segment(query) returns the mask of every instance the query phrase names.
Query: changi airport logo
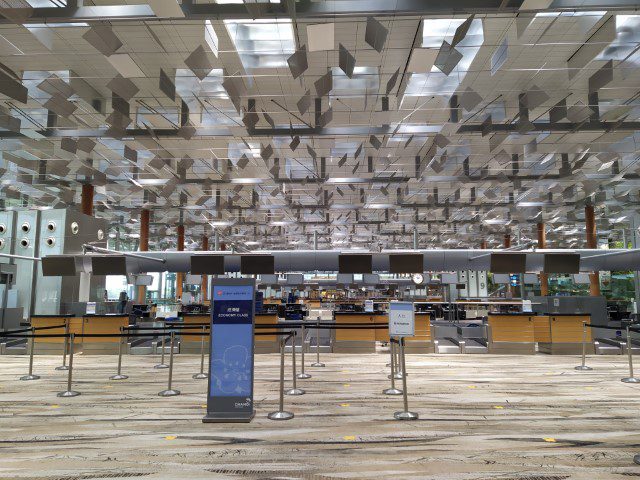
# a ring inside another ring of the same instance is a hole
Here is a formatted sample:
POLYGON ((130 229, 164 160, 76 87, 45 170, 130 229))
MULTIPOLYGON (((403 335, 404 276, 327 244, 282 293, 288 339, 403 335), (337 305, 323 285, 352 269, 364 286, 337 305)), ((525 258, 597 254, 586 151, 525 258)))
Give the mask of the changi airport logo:
POLYGON ((235 402, 234 406, 237 408, 250 407, 251 403, 251 399, 248 397, 247 397, 244 402, 235 402))

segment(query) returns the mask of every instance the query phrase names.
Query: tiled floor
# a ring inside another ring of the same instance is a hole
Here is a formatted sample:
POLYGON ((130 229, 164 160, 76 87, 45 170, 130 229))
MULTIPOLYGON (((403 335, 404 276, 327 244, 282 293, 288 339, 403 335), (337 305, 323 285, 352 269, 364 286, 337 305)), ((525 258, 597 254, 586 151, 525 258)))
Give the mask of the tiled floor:
POLYGON ((640 477, 640 466, 633 465, 632 456, 640 451, 640 385, 623 384, 618 380, 626 374, 626 357, 595 357, 588 362, 595 370, 588 372, 576 372, 577 357, 545 356, 479 356, 408 355, 409 408, 421 416, 417 422, 398 422, 392 416, 402 405, 401 397, 391 397, 380 394, 388 385, 387 355, 323 355, 326 368, 307 368, 314 378, 298 382, 308 393, 298 397, 285 397, 286 408, 296 413, 295 419, 285 422, 270 421, 265 416, 277 406, 278 355, 256 356, 256 417, 251 424, 203 424, 206 380, 192 380, 199 367, 199 356, 176 356, 174 384, 183 394, 169 399, 156 396, 166 386, 167 372, 152 369, 157 357, 125 356, 123 371, 131 376, 127 381, 109 381, 108 376, 114 373, 116 357, 77 355, 74 388, 83 395, 63 400, 54 394, 65 389, 66 374, 53 369, 60 361, 59 357, 37 356, 35 370, 43 379, 29 382, 17 380, 27 368, 28 356, 0 356, 0 478, 87 480, 94 478, 202 479, 223 478, 294 478, 317 479, 339 478, 502 479, 619 479, 640 477))

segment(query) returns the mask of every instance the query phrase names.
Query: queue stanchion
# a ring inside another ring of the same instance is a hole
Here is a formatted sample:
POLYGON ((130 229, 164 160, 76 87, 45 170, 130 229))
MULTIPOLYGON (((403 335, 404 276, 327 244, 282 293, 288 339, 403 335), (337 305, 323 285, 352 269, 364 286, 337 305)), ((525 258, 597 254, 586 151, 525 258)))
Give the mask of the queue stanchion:
POLYGON ((627 339, 626 343, 628 359, 629 371, 629 376, 621 379, 622 383, 640 383, 640 379, 634 377, 633 366, 632 348, 631 335, 630 330, 628 325, 626 328, 626 333, 627 339))
POLYGON ((170 337, 170 351, 169 366, 168 385, 167 389, 162 391, 157 394, 163 397, 175 396, 180 395, 180 391, 172 388, 173 365, 174 363, 174 347, 175 333, 176 332, 172 331, 170 337))
POLYGON ((589 371, 593 368, 586 366, 586 353, 587 331, 587 326, 586 322, 583 322, 583 327, 582 350, 582 358, 581 365, 574 367, 575 370, 584 371, 589 371))
POLYGON ((160 363, 154 366, 155 369, 165 369, 170 367, 164 363, 165 355, 165 349, 166 325, 162 330, 161 351, 161 358, 160 363))
MULTIPOLYGON (((301 344, 301 372, 297 376, 298 379, 308 379, 312 377, 311 375, 305 372, 305 332, 306 332, 304 323, 302 323, 301 330, 301 335, 302 339, 301 344)), ((294 347, 295 349, 295 344, 294 347)))
POLYGON ((320 361, 320 324, 319 326, 320 321, 320 317, 318 315, 316 323, 316 362, 312 363, 311 366, 314 367, 325 367, 325 364, 320 361))
MULTIPOLYGON (((65 371, 69 368, 66 364, 68 349, 67 337, 66 336, 64 340, 63 355, 63 361, 62 365, 55 368, 55 370, 61 371, 65 371)), ((69 336, 69 321, 67 318, 65 321, 65 335, 69 336)))
POLYGON ((20 380, 26 381, 37 380, 42 378, 38 375, 33 374, 33 367, 35 340, 35 328, 31 326, 31 335, 28 341, 29 351, 29 361, 28 374, 21 377, 20 376, 20 380))
POLYGON ((205 348, 205 339, 206 333, 205 328, 206 328, 203 324, 202 328, 201 341, 201 351, 200 372, 192 376, 193 379, 208 379, 208 374, 204 372, 204 360, 205 356, 204 352, 205 348))
POLYGON ((291 338, 292 338, 292 375, 293 387, 286 392, 287 395, 297 396, 302 395, 306 393, 303 389, 297 388, 296 360, 296 350, 295 339, 296 335, 295 330, 291 338))
POLYGON ((404 346, 404 337, 400 337, 399 342, 399 346, 402 370, 403 374, 402 378, 403 394, 403 401, 404 411, 394 413, 394 418, 401 420, 414 420, 418 419, 418 414, 414 412, 409 411, 408 403, 406 374, 406 368, 404 346))
POLYGON ((391 381, 391 387, 382 391, 383 394, 390 395, 401 395, 403 392, 395 387, 395 380, 394 371, 395 367, 394 350, 393 346, 394 344, 393 338, 390 338, 390 361, 391 373, 388 377, 391 381))
POLYGON ((74 355, 74 348, 75 334, 71 333, 68 338, 69 342, 69 364, 67 384, 67 391, 57 393, 57 397, 73 397, 78 396, 82 393, 72 390, 73 361, 74 355))
POLYGON ((400 344, 399 341, 395 349, 395 373, 394 371, 395 379, 399 380, 403 378, 404 374, 404 369, 402 366, 400 357, 401 353, 400 344))
POLYGON ((281 337, 280 342, 280 374, 279 397, 279 407, 278 411, 269 413, 266 417, 272 420, 288 420, 294 418, 294 414, 290 412, 284 410, 284 391, 285 357, 285 349, 286 337, 281 337))
MULTIPOLYGON (((121 336, 118 350, 118 355, 117 374, 110 376, 110 380, 123 380, 129 378, 127 375, 123 375, 121 371, 122 363, 123 345, 125 341, 126 337, 121 336)), ((122 336, 123 329, 121 326, 120 332, 122 336)))

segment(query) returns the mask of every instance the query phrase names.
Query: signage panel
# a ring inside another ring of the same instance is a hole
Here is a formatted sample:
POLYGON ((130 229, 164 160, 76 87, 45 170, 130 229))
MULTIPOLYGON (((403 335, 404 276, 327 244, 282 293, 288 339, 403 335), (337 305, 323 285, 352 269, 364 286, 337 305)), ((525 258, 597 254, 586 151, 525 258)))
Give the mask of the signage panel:
POLYGON ((412 302, 404 302, 392 301, 389 305, 389 335, 392 337, 406 337, 415 335, 415 319, 414 306, 412 302))
POLYGON ((207 415, 203 418, 203 422, 249 422, 255 414, 253 406, 254 340, 255 279, 214 279, 211 290, 212 296, 210 349, 207 415))

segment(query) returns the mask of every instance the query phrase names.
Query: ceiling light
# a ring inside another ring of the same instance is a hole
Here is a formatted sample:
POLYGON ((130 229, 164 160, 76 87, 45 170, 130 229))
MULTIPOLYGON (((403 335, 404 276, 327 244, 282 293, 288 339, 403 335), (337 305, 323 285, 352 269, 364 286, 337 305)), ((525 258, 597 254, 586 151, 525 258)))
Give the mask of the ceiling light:
POLYGON ((291 19, 257 19, 255 20, 224 20, 225 25, 240 57, 242 63, 245 68, 278 68, 287 66, 287 58, 296 51, 295 45, 294 34, 291 19))

